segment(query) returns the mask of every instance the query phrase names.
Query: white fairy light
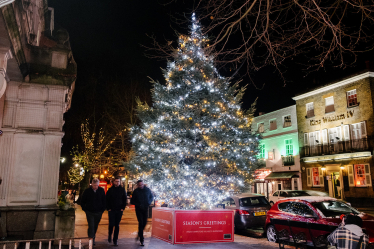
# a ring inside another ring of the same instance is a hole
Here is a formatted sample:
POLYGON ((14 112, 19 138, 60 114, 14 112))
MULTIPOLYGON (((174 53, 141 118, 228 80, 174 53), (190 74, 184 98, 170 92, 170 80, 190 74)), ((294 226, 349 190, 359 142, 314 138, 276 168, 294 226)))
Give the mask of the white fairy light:
POLYGON ((208 38, 203 35, 198 22, 193 13, 190 36, 181 36, 179 40, 179 46, 173 62, 169 62, 165 72, 166 86, 154 82, 153 99, 153 106, 142 105, 138 106, 138 115, 141 122, 140 126, 132 126, 130 134, 135 157, 127 164, 134 173, 145 179, 160 201, 164 201, 171 207, 183 209, 214 208, 217 203, 234 191, 242 191, 247 187, 249 178, 251 178, 256 160, 255 156, 259 141, 257 136, 251 134, 249 119, 240 110, 240 99, 235 96, 236 90, 230 87, 228 80, 219 75, 218 71, 214 66, 213 56, 206 54, 203 45, 208 43, 208 38))

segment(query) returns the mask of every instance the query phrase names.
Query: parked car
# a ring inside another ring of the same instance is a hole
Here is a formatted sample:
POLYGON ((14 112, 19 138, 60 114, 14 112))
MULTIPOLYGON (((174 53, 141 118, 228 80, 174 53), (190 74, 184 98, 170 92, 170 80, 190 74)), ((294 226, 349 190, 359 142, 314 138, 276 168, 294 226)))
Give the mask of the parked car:
POLYGON ((296 197, 303 196, 316 196, 329 197, 329 194, 325 192, 310 190, 278 190, 280 191, 275 191, 272 196, 269 196, 269 201, 271 205, 284 198, 296 197))
POLYGON ((249 228, 263 227, 266 219, 266 215, 271 206, 265 197, 265 196, 258 194, 241 194, 229 197, 223 200, 221 204, 224 204, 224 208, 234 210, 235 212, 234 220, 235 232, 249 228))
POLYGON ((329 197, 311 196, 304 197, 296 197, 283 199, 274 204, 268 212, 266 218, 265 228, 267 239, 272 242, 277 242, 276 230, 287 230, 291 237, 292 233, 297 234, 301 232, 305 233, 308 242, 312 244, 310 233, 307 227, 311 224, 313 227, 313 237, 330 234, 341 222, 340 217, 343 214, 355 214, 360 216, 363 220, 363 227, 366 231, 369 237, 369 243, 374 243, 374 217, 360 212, 349 205, 334 198, 329 197), (324 231, 325 226, 326 227, 330 228, 330 231, 324 231), (287 225, 290 221, 294 225, 287 225), (276 220, 278 225, 274 225, 276 220), (290 230, 290 226, 291 226, 292 232, 290 230))

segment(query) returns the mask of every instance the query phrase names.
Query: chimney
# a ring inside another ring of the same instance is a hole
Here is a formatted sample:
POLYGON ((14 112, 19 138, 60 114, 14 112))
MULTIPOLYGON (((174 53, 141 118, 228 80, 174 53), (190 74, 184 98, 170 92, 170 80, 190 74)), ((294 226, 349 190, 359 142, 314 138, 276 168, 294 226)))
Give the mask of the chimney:
POLYGON ((264 115, 266 113, 264 112, 259 112, 259 116, 264 115))

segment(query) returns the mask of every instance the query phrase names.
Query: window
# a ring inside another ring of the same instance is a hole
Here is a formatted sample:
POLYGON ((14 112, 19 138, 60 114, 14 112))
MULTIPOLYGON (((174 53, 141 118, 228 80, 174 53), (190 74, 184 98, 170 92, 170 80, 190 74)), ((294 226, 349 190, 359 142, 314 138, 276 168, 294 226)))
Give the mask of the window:
POLYGON ((258 132, 260 133, 264 133, 264 123, 259 123, 258 126, 258 132))
POLYGON ((339 127, 329 129, 328 131, 329 135, 329 142, 330 144, 334 144, 338 142, 338 141, 342 141, 342 133, 341 126, 337 126, 339 127))
POLYGON ((351 126, 351 139, 353 140, 365 138, 367 136, 366 127, 366 121, 364 121, 359 123, 353 124, 351 126))
POLYGON ((274 152, 273 151, 269 151, 268 154, 268 160, 274 160, 274 152))
POLYGON ((223 204, 227 207, 236 207, 235 201, 231 198, 229 197, 225 199, 222 201, 222 205, 223 204))
POLYGON ((281 191, 279 196, 282 197, 288 197, 288 196, 287 192, 283 191, 281 191))
POLYGON ((259 147, 259 156, 260 160, 261 158, 265 158, 265 145, 264 144, 260 144, 259 147))
POLYGON ((278 209, 285 212, 291 212, 291 207, 290 209, 291 205, 290 205, 291 203, 289 202, 283 202, 278 204, 278 209))
POLYGON ((278 129, 277 128, 277 126, 276 119, 272 120, 270 120, 270 130, 269 128, 270 131, 278 129))
POLYGON ((331 95, 331 97, 325 98, 325 113, 335 112, 333 111, 335 111, 334 106, 334 99, 331 95))
POLYGON ((321 139, 320 141, 320 132, 318 131, 314 131, 316 132, 310 132, 309 135, 309 140, 310 146, 314 146, 320 143, 321 139))
POLYGON ((357 165, 353 165, 353 171, 352 169, 352 165, 349 165, 348 168, 349 186, 363 187, 372 186, 370 171, 370 165, 368 164, 355 164, 357 165), (354 181, 353 179, 354 176, 354 181))
POLYGON ((347 91, 347 106, 350 107, 356 106, 358 105, 357 98, 356 89, 349 91, 347 91))
POLYGON ((291 127, 292 123, 291 122, 291 115, 287 115, 289 116, 284 116, 283 119, 283 126, 284 128, 289 127, 291 127))
POLYGON ((286 156, 290 156, 293 155, 293 148, 292 139, 287 139, 285 140, 286 150, 286 156))
POLYGON ((274 196, 278 197, 279 192, 277 191, 273 193, 273 197, 274 196))
POLYGON ((313 210, 306 205, 302 203, 296 202, 285 202, 278 204, 278 209, 282 211, 298 215, 303 215, 303 216, 307 214, 311 215, 315 215, 313 210))
POLYGON ((265 206, 270 204, 269 203, 265 198, 266 197, 245 197, 247 198, 243 198, 239 199, 239 205, 243 207, 261 206, 265 206))
POLYGON ((314 117, 314 104, 312 101, 311 103, 307 103, 306 106, 307 115, 306 116, 307 118, 314 117))
POLYGON ((338 201, 330 200, 332 201, 315 202, 311 203, 314 207, 320 211, 326 218, 331 217, 333 218, 338 217, 342 214, 350 214, 352 213, 358 215, 360 212, 348 205, 342 202, 338 201))
POLYGON ((324 181, 323 172, 321 167, 315 167, 313 168, 307 168, 307 186, 316 186, 320 187, 324 186, 324 181))

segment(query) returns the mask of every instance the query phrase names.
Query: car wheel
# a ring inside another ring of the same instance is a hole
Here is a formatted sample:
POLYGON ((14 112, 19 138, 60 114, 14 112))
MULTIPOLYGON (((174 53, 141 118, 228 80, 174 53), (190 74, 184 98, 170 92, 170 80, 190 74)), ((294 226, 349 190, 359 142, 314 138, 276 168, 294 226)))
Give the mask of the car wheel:
POLYGON ((268 241, 272 242, 276 242, 277 241, 277 237, 275 227, 272 225, 270 225, 267 227, 266 234, 268 241))
POLYGON ((270 201, 270 205, 273 206, 274 204, 274 202, 272 201, 270 201))

